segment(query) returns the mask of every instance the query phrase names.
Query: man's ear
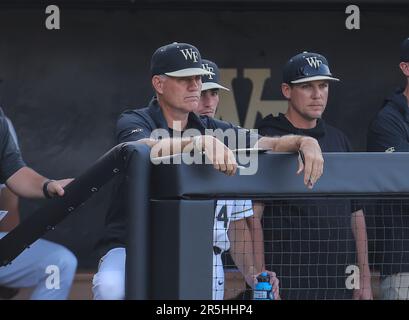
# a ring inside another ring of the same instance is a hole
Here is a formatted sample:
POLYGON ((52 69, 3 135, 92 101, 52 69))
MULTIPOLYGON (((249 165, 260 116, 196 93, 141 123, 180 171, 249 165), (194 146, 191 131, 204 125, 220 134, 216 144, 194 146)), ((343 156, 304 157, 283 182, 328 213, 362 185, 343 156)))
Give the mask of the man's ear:
POLYGON ((291 96, 291 89, 290 85, 289 85, 286 83, 282 83, 281 86, 281 90, 284 97, 289 100, 291 96))
POLYGON ((163 81, 162 77, 158 75, 154 75, 152 78, 152 85, 155 91, 162 95, 163 92, 163 81))
POLYGON ((400 68, 403 73, 406 77, 409 77, 409 62, 401 62, 399 65, 400 68))

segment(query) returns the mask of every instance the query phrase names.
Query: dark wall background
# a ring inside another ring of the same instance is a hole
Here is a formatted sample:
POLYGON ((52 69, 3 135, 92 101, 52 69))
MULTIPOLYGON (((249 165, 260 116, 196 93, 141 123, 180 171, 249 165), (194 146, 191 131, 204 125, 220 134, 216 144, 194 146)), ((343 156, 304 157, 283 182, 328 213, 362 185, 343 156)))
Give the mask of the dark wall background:
MULTIPOLYGON (((395 4, 364 1, 361 10, 361 29, 350 31, 345 28, 345 4, 311 4, 307 2, 280 4, 275 1, 207 3, 199 2, 144 2, 145 6, 123 1, 120 6, 107 1, 72 2, 70 6, 61 2, 61 30, 48 31, 45 27, 45 5, 24 6, 32 1, 10 3, 6 1, 0 5, 0 78, 4 80, 0 85, 0 104, 14 123, 19 137, 24 157, 28 164, 41 173, 52 178, 75 177, 86 169, 115 144, 114 131, 117 116, 125 109, 144 106, 151 96, 149 65, 151 55, 158 46, 174 41, 194 43, 204 56, 216 60, 221 68, 236 68, 241 75, 244 68, 271 68, 272 77, 265 82, 263 100, 282 99, 279 90, 282 66, 290 56, 304 50, 320 52, 328 57, 334 73, 343 81, 331 87, 330 98, 325 116, 326 120, 344 131, 358 151, 365 150, 367 125, 382 103, 383 98, 404 80, 398 69, 400 42, 409 35, 409 9, 406 1, 399 1, 395 4)), ((109 200, 109 187, 98 194, 76 213, 61 224, 47 238, 66 245, 78 255, 81 268, 96 267, 97 255, 93 247, 103 231, 103 220, 109 200)), ((237 106, 245 113, 251 90, 251 83, 239 77, 235 83, 237 106)), ((21 202, 23 217, 41 205, 41 201, 25 201, 21 202)))

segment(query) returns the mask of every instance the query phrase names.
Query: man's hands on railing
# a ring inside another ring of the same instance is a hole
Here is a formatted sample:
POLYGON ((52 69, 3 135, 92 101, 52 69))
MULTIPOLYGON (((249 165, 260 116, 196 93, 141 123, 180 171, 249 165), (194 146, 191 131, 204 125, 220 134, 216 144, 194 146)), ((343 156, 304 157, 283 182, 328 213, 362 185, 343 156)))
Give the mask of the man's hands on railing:
POLYGON ((232 151, 218 139, 212 136, 205 135, 203 136, 197 136, 193 138, 193 147, 200 151, 204 151, 205 155, 211 162, 216 170, 220 171, 226 175, 231 176, 235 174, 237 169, 237 163, 234 155, 232 151))
POLYGON ((151 147, 151 159, 155 159, 181 153, 190 153, 192 150, 197 152, 204 153, 206 157, 206 163, 212 164, 215 169, 229 176, 235 175, 237 168, 237 163, 233 152, 225 145, 215 137, 208 135, 201 135, 187 138, 166 138, 158 140, 152 139, 142 139, 138 141, 151 147))
MULTIPOLYGON (((300 152, 299 165, 297 172, 298 175, 304 170, 304 183, 308 188, 312 189, 315 183, 316 183, 323 173, 324 160, 322 154, 321 149, 316 139, 310 137, 298 136, 298 151, 300 152)), ((211 162, 216 170, 218 170, 230 176, 235 174, 237 169, 237 163, 234 155, 232 151, 220 141, 216 137, 206 135, 204 136, 197 136, 193 138, 193 147, 204 152, 207 157, 211 162)), ((288 141, 287 147, 290 151, 292 146, 291 141, 288 141)))
POLYGON ((285 135, 280 137, 262 137, 256 142, 255 148, 270 150, 274 152, 299 152, 300 155, 299 160, 299 167, 296 174, 300 174, 304 169, 304 184, 311 189, 323 173, 323 167, 324 161, 321 150, 317 140, 311 137, 295 135, 285 135))
POLYGON ((310 189, 312 189, 314 185, 323 173, 323 169, 324 161, 322 154, 321 149, 316 139, 309 137, 300 137, 299 158, 299 165, 298 169, 297 174, 300 174, 304 169, 304 184, 310 189))
POLYGON ((65 192, 63 188, 74 180, 73 178, 68 178, 66 179, 57 180, 55 181, 53 180, 48 183, 46 188, 50 196, 53 197, 58 195, 59 196, 63 196, 65 192))
MULTIPOLYGON (((170 156, 174 154, 183 153, 188 153, 194 150, 204 153, 209 163, 213 164, 214 168, 230 176, 235 175, 238 165, 235 157, 232 151, 222 142, 216 138, 209 135, 201 135, 190 138, 185 138, 179 139, 167 138, 159 140, 149 139, 142 139, 138 141, 144 143, 151 147, 151 158, 170 156)), ((309 137, 290 135, 278 138, 266 137, 262 137, 257 143, 255 148, 267 149, 276 152, 300 152, 299 165, 297 175, 304 171, 304 184, 311 189, 323 173, 324 158, 323 160, 321 149, 316 139, 309 137)))

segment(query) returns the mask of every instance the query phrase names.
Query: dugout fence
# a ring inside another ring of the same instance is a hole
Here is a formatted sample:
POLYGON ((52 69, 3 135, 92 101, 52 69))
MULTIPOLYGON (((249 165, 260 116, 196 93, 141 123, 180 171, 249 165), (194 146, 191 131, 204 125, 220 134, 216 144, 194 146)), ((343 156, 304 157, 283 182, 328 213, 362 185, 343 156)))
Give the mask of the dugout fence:
MULTIPOLYGON (((292 154, 267 154, 258 155, 258 172, 253 175, 228 177, 214 170, 212 166, 194 165, 156 165, 151 167, 150 212, 151 235, 149 239, 150 245, 152 278, 145 294, 154 299, 211 299, 212 238, 213 220, 216 199, 251 199, 256 202, 265 203, 266 214, 263 218, 265 259, 267 267, 276 270, 286 297, 292 299, 342 299, 350 295, 339 292, 345 284, 348 276, 346 267, 355 263, 338 259, 353 259, 345 256, 354 254, 356 242, 351 242, 352 223, 351 218, 352 212, 362 209, 365 213, 368 234, 369 264, 371 270, 382 268, 404 269, 403 256, 407 254, 405 232, 408 228, 406 203, 409 187, 406 167, 407 155, 403 153, 388 154, 380 153, 335 153, 325 154, 325 173, 313 190, 306 189, 300 176, 296 176, 297 156, 292 154), (297 229, 293 230, 289 239, 277 239, 273 226, 281 219, 296 221, 297 229), (298 209, 290 215, 283 215, 283 208, 298 203, 298 209), (302 268, 306 269, 300 273, 291 270, 302 268), (314 247, 301 249, 314 243, 314 247), (277 259, 276 251, 282 256, 277 259), (277 216, 277 209, 282 213, 277 216)), ((140 286, 127 282, 128 296, 134 298, 140 286)), ((131 271, 138 258, 131 253, 127 267, 131 271)), ((232 260, 225 257, 225 267, 234 267, 232 260)), ((131 236, 128 243, 137 243, 131 236)), ((347 294, 350 289, 345 288, 347 294)))
MULTIPOLYGON (((275 219, 290 218, 284 215, 269 215, 268 209, 286 207, 279 201, 308 201, 303 206, 308 208, 313 222, 318 216, 311 201, 333 201, 333 209, 342 210, 345 200, 357 208, 363 207, 372 214, 367 227, 370 238, 378 246, 371 252, 375 256, 382 256, 380 267, 394 271, 404 267, 407 244, 405 233, 407 226, 407 198, 409 187, 408 155, 404 153, 336 153, 324 154, 325 172, 312 191, 304 187, 302 176, 296 176, 297 156, 293 154, 257 154, 258 171, 253 175, 239 175, 228 177, 214 170, 211 165, 163 164, 151 165, 148 147, 137 143, 127 143, 115 147, 66 188, 66 195, 60 199, 51 199, 48 204, 34 213, 0 241, 0 260, 3 266, 10 262, 25 248, 71 214, 115 175, 125 174, 128 182, 127 194, 128 222, 128 242, 126 268, 126 299, 210 299, 212 295, 212 234, 215 204, 215 199, 251 199, 265 204, 266 211, 263 220, 265 231, 272 231, 275 219)), ((289 270, 307 265, 313 269, 317 251, 310 250, 311 255, 298 254, 299 261, 285 260, 281 267, 283 271, 278 277, 287 277, 292 284, 298 281, 289 270)), ((275 237, 278 233, 270 232, 271 239, 265 232, 265 252, 266 264, 276 269, 274 254, 276 250, 267 247, 281 243, 275 237)), ((313 235, 315 229, 322 228, 328 233, 340 232, 343 228, 332 228, 320 225, 302 224, 303 216, 296 213, 289 217, 300 221, 299 234, 306 232, 313 235)), ((334 252, 330 241, 325 241, 325 235, 320 235, 318 243, 319 252, 330 255, 334 252)), ((280 240, 283 247, 286 242, 292 249, 303 244, 298 238, 280 240)), ((327 205, 320 217, 338 220, 332 214, 331 206, 327 205)), ((319 283, 319 278, 309 269, 307 276, 311 276, 312 282, 319 283)), ((331 268, 331 261, 316 262, 325 268, 331 268)), ((329 289, 336 288, 337 284, 328 284, 329 289)), ((337 298, 329 294, 323 298, 337 298)), ((336 247, 342 245, 333 241, 336 247)), ((335 266, 339 264, 335 256, 335 266)), ((298 294, 294 298, 303 298, 298 294)))

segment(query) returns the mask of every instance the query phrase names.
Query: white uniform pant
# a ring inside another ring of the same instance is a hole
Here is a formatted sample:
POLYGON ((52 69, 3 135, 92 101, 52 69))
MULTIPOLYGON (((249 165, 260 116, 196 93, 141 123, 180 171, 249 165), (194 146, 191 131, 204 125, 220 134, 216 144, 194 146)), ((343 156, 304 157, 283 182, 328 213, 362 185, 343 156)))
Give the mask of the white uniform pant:
MULTIPOLYGON (((121 300, 125 298, 125 261, 126 255, 125 248, 113 248, 105 256, 101 258, 98 269, 98 271, 93 278, 93 294, 95 300, 121 300)), ((213 254, 213 282, 212 299, 217 300, 222 300, 224 295, 224 273, 221 254, 213 254)))
POLYGON ((386 300, 409 300, 409 273, 402 272, 404 273, 399 273, 390 275, 386 277, 381 281, 380 290, 381 299, 386 300))
POLYGON ((215 300, 223 300, 224 296, 224 272, 223 265, 221 257, 221 254, 217 254, 213 253, 213 278, 212 295, 212 299, 215 300))

